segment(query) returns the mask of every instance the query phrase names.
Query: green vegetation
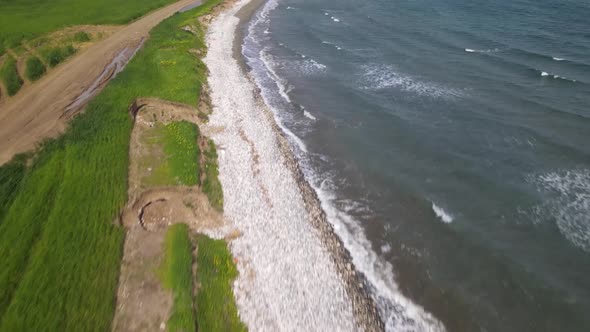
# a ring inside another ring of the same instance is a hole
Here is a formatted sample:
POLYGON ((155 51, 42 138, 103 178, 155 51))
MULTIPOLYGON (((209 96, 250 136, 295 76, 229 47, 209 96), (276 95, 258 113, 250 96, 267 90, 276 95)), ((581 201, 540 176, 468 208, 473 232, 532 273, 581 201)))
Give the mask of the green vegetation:
POLYGON ((200 174, 199 165, 199 157, 200 153, 197 141, 199 134, 199 129, 195 124, 184 121, 180 122, 176 122, 166 125, 166 130, 164 150, 168 158, 170 168, 170 172, 179 183, 190 185, 194 185, 198 184, 198 175, 200 174))
POLYGON ((172 2, 174 0, 103 0, 99 1, 83 0, 0 0, 0 45, 10 48, 18 46, 22 40, 29 40, 47 33, 69 26, 85 24, 124 24, 143 15, 148 12, 172 2))
MULTIPOLYGON (((197 106, 201 82, 206 78, 203 63, 187 50, 205 44, 201 37, 182 31, 181 27, 187 24, 198 25, 197 16, 206 12, 220 0, 208 0, 205 5, 184 13, 175 15, 155 27, 144 47, 129 64, 87 107, 85 112, 72 120, 66 134, 43 144, 23 178, 0 226, 0 331, 109 331, 115 307, 115 299, 124 235, 123 229, 114 223, 127 199, 128 150, 132 123, 126 109, 137 97, 154 97, 197 106), (160 67, 162 60, 169 64, 160 67)), ((5 30, 6 23, 15 22, 9 13, 14 12, 15 3, 0 0, 0 32, 9 32, 15 29, 5 30)), ((94 3, 99 12, 107 8, 115 8, 117 12, 124 12, 129 5, 144 6, 146 1, 117 1, 115 6, 108 0, 94 3)), ((90 1, 66 1, 72 6, 63 14, 76 18, 73 12, 86 13, 79 9, 90 1)), ((56 3, 63 4, 66 0, 39 3, 39 7, 45 10, 56 3)), ((24 20, 18 26, 35 25, 38 20, 24 20)), ((27 2, 26 10, 39 10, 27 2)))
POLYGON ((8 56, 0 69, 0 78, 3 82, 9 96, 15 95, 20 89, 23 83, 23 81, 19 75, 17 68, 17 64, 16 60, 12 57, 8 56))
POLYGON ((209 139, 208 146, 208 150, 204 152, 206 162, 204 167, 205 177, 203 182, 202 187, 203 192, 207 195, 210 202, 212 206, 216 209, 220 211, 223 209, 223 194, 221 184, 218 179, 219 171, 218 172, 217 155, 215 145, 213 141, 209 139))
POLYGON ((247 331, 246 327, 240 320, 237 311, 231 286, 233 281, 238 275, 236 268, 231 255, 224 240, 214 240, 200 234, 197 238, 198 251, 197 258, 197 278, 201 286, 198 291, 196 304, 197 310, 197 321, 200 331, 216 332, 229 331, 247 331))
POLYGON ((188 227, 184 224, 176 224, 168 228, 165 241, 165 258, 162 269, 162 280, 165 287, 172 290, 173 296, 173 308, 169 319, 167 323, 168 331, 195 331, 196 327, 195 322, 195 314, 193 306, 192 259, 192 247, 188 231, 188 227))
POLYGON ((43 63, 36 56, 32 56, 27 59, 26 64, 26 71, 25 75, 29 81, 34 81, 40 78, 46 71, 46 69, 43 63))
POLYGON ((65 46, 60 46, 41 49, 40 53, 44 58, 47 63, 50 67, 53 67, 64 61, 66 59, 74 54, 77 50, 71 45, 67 45, 65 46))
POLYGON ((177 185, 181 184, 190 186, 198 184, 199 178, 199 159, 200 151, 197 142, 199 135, 199 129, 195 124, 184 121, 180 122, 174 122, 167 125, 159 125, 151 130, 148 143, 160 145, 164 147, 165 158, 154 160, 150 157, 151 164, 155 164, 154 170, 144 181, 152 186, 165 185, 177 185))
POLYGON ((0 167, 0 225, 2 222, 3 217, 13 201, 20 185, 21 181, 25 174, 26 168, 25 161, 26 163, 26 155, 18 155, 10 162, 0 167))
POLYGON ((79 31, 74 35, 73 40, 76 42, 87 42, 91 40, 89 34, 83 31, 79 31))

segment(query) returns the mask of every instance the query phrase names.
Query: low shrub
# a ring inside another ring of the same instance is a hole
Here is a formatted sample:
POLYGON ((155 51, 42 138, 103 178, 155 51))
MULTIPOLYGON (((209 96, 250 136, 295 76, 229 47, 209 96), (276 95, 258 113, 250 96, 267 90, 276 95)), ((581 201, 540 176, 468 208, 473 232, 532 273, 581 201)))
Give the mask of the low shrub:
POLYGON ((62 47, 56 47, 52 48, 45 52, 44 56, 46 61, 50 67, 54 67, 72 55, 76 52, 75 48, 71 45, 69 45, 62 47))
POLYGON ((87 42, 91 40, 90 35, 87 33, 83 31, 80 31, 76 33, 73 38, 75 42, 87 42))
POLYGON ((0 69, 0 78, 3 82, 9 96, 15 95, 20 89, 23 83, 23 81, 19 75, 17 68, 17 63, 15 59, 9 56, 0 69))
POLYGON ((46 69, 44 65, 41 61, 40 59, 35 56, 32 56, 27 59, 26 64, 26 70, 25 75, 27 79, 31 81, 35 81, 41 77, 46 71, 46 69))

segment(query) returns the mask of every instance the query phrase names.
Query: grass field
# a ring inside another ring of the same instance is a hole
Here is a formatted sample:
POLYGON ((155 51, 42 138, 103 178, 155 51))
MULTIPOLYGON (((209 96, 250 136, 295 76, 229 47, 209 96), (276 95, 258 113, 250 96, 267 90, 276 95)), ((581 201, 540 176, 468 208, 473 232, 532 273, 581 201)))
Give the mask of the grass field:
POLYGON ((230 253, 224 240, 215 240, 203 235, 197 235, 197 242, 198 249, 197 258, 197 279, 200 285, 197 294, 196 304, 197 310, 197 323, 200 331, 216 332, 235 331, 247 331, 246 326, 240 321, 235 303, 231 285, 238 274, 230 253))
POLYGON ((173 0, 103 0, 99 1, 85 0, 0 0, 0 55, 5 47, 12 48, 18 46, 23 39, 28 40, 59 29, 68 26, 86 24, 123 24, 135 19, 152 10, 173 2, 173 0))
MULTIPOLYGON (((204 6, 167 19, 154 29, 144 47, 129 64, 88 106, 85 112, 74 119, 63 136, 46 142, 28 169, 12 198, 2 197, 0 202, 12 201, 0 225, 0 332, 27 331, 109 331, 114 311, 116 290, 123 245, 123 229, 114 223, 127 199, 128 150, 132 123, 126 109, 137 97, 155 97, 196 106, 205 72, 202 62, 190 53, 189 49, 205 45, 202 38, 181 30, 186 23, 199 24, 195 17, 206 12, 220 0, 208 0, 204 6), (163 61, 174 65, 159 65, 163 61)), ((0 29, 4 34, 6 22, 14 22, 15 5, 11 2, 1 1, 0 29)), ((131 4, 147 8, 144 1, 122 1, 118 12, 125 13, 131 4)), ((73 1, 41 2, 41 10, 53 3, 70 3, 77 8, 81 7, 73 1)), ((108 7, 110 1, 96 2, 96 9, 108 7)), ((133 15, 129 9, 126 15, 118 14, 127 19, 133 15)), ((43 15, 34 11, 31 15, 43 15)))
POLYGON ((193 261, 191 241, 189 237, 188 228, 185 224, 176 224, 169 227, 166 235, 165 244, 165 257, 162 268, 161 275, 164 286, 172 291, 173 295, 173 308, 167 323, 167 330, 171 332, 182 331, 196 331, 195 317, 195 313, 193 305, 193 286, 192 267, 193 261))

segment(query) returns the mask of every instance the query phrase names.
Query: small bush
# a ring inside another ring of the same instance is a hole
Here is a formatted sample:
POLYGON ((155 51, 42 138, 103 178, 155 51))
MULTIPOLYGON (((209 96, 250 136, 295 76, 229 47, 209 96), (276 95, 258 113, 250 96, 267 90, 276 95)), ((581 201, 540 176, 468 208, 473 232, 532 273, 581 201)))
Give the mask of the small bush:
POLYGON ((15 95, 20 89, 23 83, 23 81, 18 73, 17 67, 17 63, 15 59, 10 56, 5 62, 0 70, 0 77, 2 80, 9 96, 15 95))
POLYGON ((91 40, 89 34, 83 31, 78 31, 74 36, 74 41, 79 42, 87 42, 91 40))
POLYGON ((31 81, 35 81, 41 77, 46 71, 46 69, 44 65, 40 60, 40 59, 35 56, 32 56, 27 59, 26 64, 26 70, 25 75, 27 79, 31 81))
POLYGON ((71 45, 68 45, 64 47, 55 47, 48 50, 45 55, 45 59, 50 67, 54 67, 72 55, 76 52, 75 48, 71 45))

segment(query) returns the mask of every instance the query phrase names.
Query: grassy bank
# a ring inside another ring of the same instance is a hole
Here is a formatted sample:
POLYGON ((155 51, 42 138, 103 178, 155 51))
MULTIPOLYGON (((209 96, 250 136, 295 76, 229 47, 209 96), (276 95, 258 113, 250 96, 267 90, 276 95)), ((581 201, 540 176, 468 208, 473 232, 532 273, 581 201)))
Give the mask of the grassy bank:
POLYGON ((212 140, 209 140, 207 150, 203 152, 205 156, 205 163, 203 172, 205 173, 205 178, 202 185, 202 190, 207 196, 212 206, 220 212, 223 208, 223 194, 221 184, 218 178, 219 174, 217 160, 218 159, 215 145, 212 140))
POLYGON ((227 331, 247 331, 246 327, 239 319, 235 302, 231 286, 238 273, 230 253, 224 240, 215 240, 203 235, 198 235, 197 240, 198 251, 197 258, 197 279, 200 285, 197 294, 196 302, 197 312, 197 320, 200 331, 220 332, 227 331))
POLYGON ((193 305, 193 293, 192 270, 193 257, 192 256, 192 247, 188 232, 188 227, 184 224, 176 224, 168 228, 165 241, 165 259, 162 267, 162 271, 161 275, 164 286, 172 291, 173 295, 173 308, 167 323, 167 328, 169 332, 184 331, 195 331, 196 327, 195 320, 195 313, 193 305))
MULTIPOLYGON (((205 72, 202 62, 190 53, 189 49, 205 45, 202 37, 180 30, 187 23, 198 25, 196 17, 207 11, 220 0, 210 0, 202 7, 168 18, 154 29, 144 47, 122 72, 88 106, 85 112, 74 119, 63 136, 45 143, 22 180, 2 221, 0 233, 0 288, 1 304, 0 331, 108 331, 113 316, 118 275, 123 243, 123 230, 114 223, 127 198, 128 149, 132 123, 126 109, 137 97, 155 97, 196 106, 205 72)), ((95 3, 102 8, 110 8, 107 2, 95 3)), ((128 1, 139 6, 146 2, 128 1)), ((2 15, 0 22, 6 23, 2 15)))
POLYGON ((113 0, 92 1, 88 0, 55 0, 51 1, 37 0, 0 0, 0 55, 4 48, 13 48, 19 46, 22 40, 29 40, 33 38, 59 29, 68 26, 86 24, 123 24, 139 17, 152 10, 173 2, 173 0, 129 0, 125 1, 113 0))

